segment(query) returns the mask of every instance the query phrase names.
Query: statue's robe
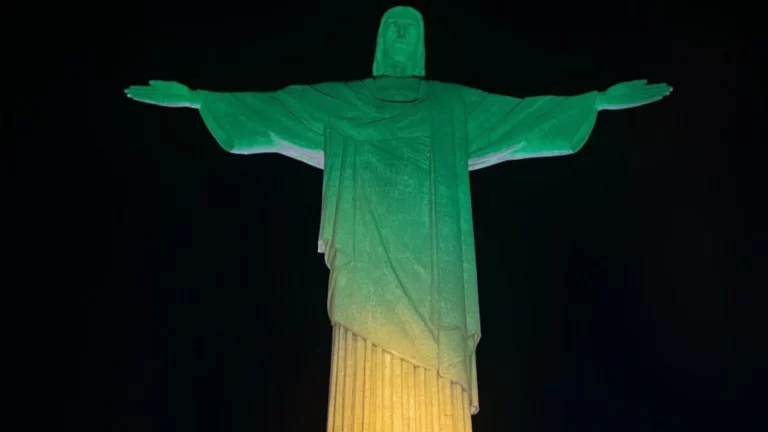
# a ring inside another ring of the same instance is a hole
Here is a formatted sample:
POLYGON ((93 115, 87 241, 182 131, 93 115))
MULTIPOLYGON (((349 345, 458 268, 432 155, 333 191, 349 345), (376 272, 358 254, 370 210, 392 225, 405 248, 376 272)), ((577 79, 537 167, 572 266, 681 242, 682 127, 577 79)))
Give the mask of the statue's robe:
POLYGON ((330 271, 328 313, 333 324, 342 326, 377 347, 460 385, 469 395, 470 412, 478 411, 478 400, 475 350, 481 335, 470 197, 469 171, 508 160, 570 154, 579 150, 588 138, 596 118, 596 91, 572 97, 541 96, 521 99, 493 94, 458 85, 416 79, 379 78, 359 81, 290 86, 272 93, 228 93, 202 92, 201 114, 207 126, 223 149, 237 154, 280 153, 325 170, 319 245, 330 271))

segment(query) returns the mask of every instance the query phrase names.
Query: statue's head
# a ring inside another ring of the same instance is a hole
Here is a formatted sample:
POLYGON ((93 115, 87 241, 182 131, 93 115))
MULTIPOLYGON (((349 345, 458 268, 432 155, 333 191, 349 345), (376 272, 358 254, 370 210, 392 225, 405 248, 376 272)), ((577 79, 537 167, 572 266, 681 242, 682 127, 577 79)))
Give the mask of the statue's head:
POLYGON ((382 18, 378 34, 373 70, 373 76, 417 76, 421 77, 425 76, 425 52, 423 19, 420 13, 411 7, 397 6, 388 10, 382 18))

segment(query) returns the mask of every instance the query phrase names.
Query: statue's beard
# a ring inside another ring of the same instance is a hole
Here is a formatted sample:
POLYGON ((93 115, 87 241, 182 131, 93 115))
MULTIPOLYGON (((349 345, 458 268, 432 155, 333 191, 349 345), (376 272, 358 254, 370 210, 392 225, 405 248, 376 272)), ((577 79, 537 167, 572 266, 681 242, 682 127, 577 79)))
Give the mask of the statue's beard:
POLYGON ((386 65, 387 75, 394 76, 399 76, 404 77, 413 75, 414 71, 412 55, 406 56, 404 57, 389 55, 386 60, 386 65))
POLYGON ((390 59, 404 63, 408 61, 413 55, 412 49, 407 44, 395 42, 389 51, 389 55, 390 59))

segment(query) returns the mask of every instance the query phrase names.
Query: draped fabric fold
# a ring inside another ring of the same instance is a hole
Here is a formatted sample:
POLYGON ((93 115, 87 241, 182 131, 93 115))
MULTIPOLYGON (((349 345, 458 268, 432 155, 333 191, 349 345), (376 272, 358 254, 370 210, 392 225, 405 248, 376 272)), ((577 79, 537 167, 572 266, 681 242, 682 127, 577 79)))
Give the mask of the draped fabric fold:
POLYGON ((473 414, 479 410, 478 386, 475 351, 481 335, 469 177, 469 171, 512 159, 574 153, 584 144, 595 122, 595 92, 571 97, 545 97, 521 99, 490 94, 463 86, 416 79, 380 79, 290 87, 273 93, 222 94, 206 92, 200 110, 205 122, 223 148, 241 154, 277 152, 324 169, 322 209, 318 246, 330 270, 327 307, 331 324, 339 325, 414 366, 431 370, 468 393, 467 410, 473 414), (403 99, 404 89, 411 89, 409 100, 394 100, 394 95, 403 99))
POLYGON ((327 432, 471 432, 472 428, 470 413, 467 408, 470 402, 470 395, 461 385, 440 376, 435 369, 425 368, 403 359, 340 325, 334 325, 333 330, 332 357, 327 432))

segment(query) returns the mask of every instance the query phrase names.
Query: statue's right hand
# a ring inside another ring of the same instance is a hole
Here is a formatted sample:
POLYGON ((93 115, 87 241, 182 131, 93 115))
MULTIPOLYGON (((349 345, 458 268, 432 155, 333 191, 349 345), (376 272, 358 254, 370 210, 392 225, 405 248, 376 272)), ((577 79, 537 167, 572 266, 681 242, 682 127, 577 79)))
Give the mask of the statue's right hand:
POLYGON ((149 82, 150 86, 132 86, 124 90, 125 94, 130 98, 142 102, 169 107, 181 107, 200 108, 200 102, 199 97, 195 92, 179 82, 154 80, 149 82))

